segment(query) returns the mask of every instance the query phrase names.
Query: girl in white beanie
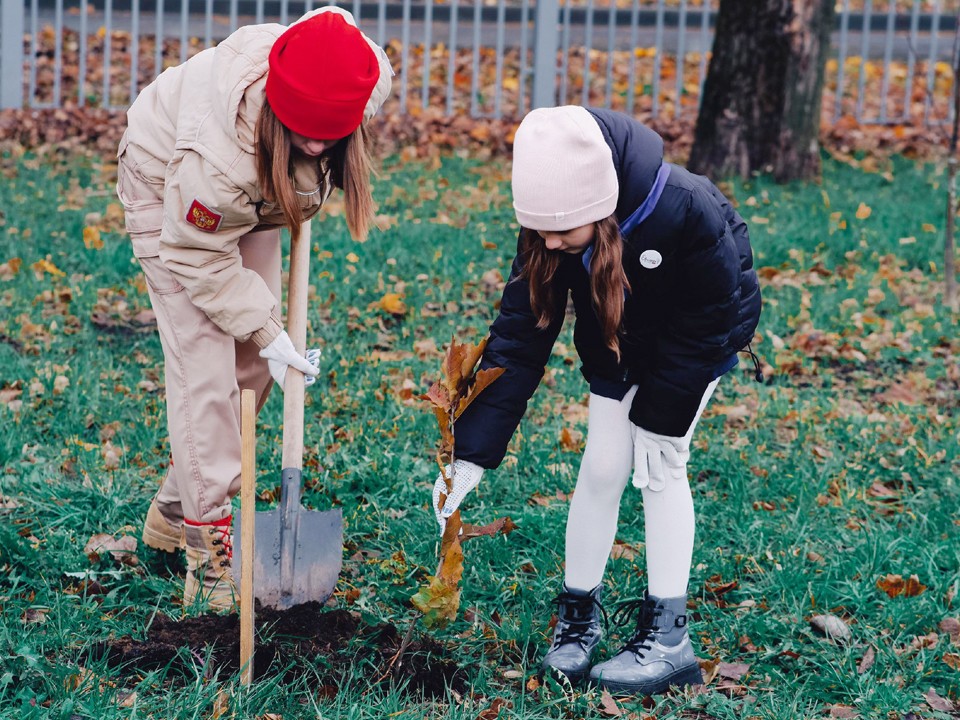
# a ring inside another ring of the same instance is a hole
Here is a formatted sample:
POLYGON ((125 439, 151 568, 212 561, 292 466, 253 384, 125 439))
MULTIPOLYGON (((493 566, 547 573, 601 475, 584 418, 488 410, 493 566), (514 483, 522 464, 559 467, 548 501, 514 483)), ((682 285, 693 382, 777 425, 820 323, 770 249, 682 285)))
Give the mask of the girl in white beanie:
POLYGON ((518 250, 481 366, 507 369, 458 420, 453 492, 439 504, 446 491, 441 477, 434 486, 433 503, 441 527, 486 470, 497 467, 540 379, 563 321, 569 295, 576 311, 575 343, 590 390, 587 441, 567 522, 564 585, 556 599, 559 620, 542 668, 561 671, 574 681, 585 677, 611 691, 649 694, 703 681, 687 629, 686 597, 696 523, 686 467, 694 427, 720 378, 737 364, 737 352, 749 345, 759 320, 761 300, 746 224, 711 182, 663 160, 662 138, 631 118, 618 112, 569 106, 534 110, 524 118, 515 136, 512 185, 515 213, 521 227, 518 250), (643 597, 622 603, 614 619, 636 617, 636 628, 629 640, 606 661, 592 666, 592 656, 602 637, 601 579, 616 534, 620 501, 631 474, 643 497, 649 587, 643 597))

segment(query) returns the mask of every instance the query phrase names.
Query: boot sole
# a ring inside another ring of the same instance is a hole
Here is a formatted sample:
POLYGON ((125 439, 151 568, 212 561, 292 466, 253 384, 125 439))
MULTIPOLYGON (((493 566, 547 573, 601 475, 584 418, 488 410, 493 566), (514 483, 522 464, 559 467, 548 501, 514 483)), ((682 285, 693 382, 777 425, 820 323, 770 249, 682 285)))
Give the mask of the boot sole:
POLYGON ((141 536, 141 538, 145 545, 154 549, 170 553, 174 553, 185 548, 185 539, 182 530, 175 541, 172 535, 160 534, 144 526, 141 536))
POLYGON ((699 666, 695 665, 678 670, 655 683, 631 683, 606 680, 602 677, 591 681, 599 687, 613 693, 652 695, 666 692, 672 686, 682 687, 703 684, 702 673, 699 666))

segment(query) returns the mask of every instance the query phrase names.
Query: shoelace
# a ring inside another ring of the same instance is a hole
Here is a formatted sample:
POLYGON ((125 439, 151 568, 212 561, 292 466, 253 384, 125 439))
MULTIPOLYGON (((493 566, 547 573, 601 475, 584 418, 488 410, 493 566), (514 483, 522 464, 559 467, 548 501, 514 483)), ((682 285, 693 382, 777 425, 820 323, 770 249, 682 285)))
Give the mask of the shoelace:
POLYGON ((216 546, 223 546, 215 554, 219 557, 227 556, 220 563, 220 567, 225 567, 231 564, 232 560, 233 550, 232 536, 230 532, 231 528, 229 520, 223 525, 213 524, 210 530, 210 534, 216 534, 219 536, 211 543, 216 546))
POLYGON ((636 616, 637 627, 634 633, 622 648, 621 652, 629 651, 639 656, 644 657, 643 651, 652 649, 647 641, 651 639, 655 630, 657 629, 656 620, 661 614, 654 603, 647 598, 639 598, 619 604, 613 616, 613 622, 618 625, 626 625, 631 621, 632 617, 636 616))
POLYGON ((558 606, 558 623, 560 629, 555 638, 554 647, 576 642, 580 644, 589 630, 592 623, 591 609, 595 606, 600 610, 606 628, 608 621, 607 615, 603 606, 595 596, 580 596, 564 591, 557 595, 552 602, 558 606), (560 614, 561 607, 569 610, 572 617, 565 617, 560 614))

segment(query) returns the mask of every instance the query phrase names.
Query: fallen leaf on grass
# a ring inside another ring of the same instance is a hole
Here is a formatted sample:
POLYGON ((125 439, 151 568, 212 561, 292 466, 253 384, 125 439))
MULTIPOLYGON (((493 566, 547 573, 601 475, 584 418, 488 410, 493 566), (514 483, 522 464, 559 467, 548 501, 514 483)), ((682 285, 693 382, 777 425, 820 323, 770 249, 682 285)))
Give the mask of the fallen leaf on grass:
POLYGON ((714 595, 719 596, 737 588, 739 583, 735 580, 727 582, 723 581, 722 576, 718 575, 713 575, 705 581, 705 589, 714 595))
POLYGON ((440 355, 435 341, 431 338, 427 338, 427 339, 415 341, 413 345, 414 352, 420 360, 424 360, 440 355))
POLYGON ((734 424, 745 424, 747 420, 751 417, 751 410, 744 404, 732 406, 718 406, 712 408, 712 413, 716 415, 725 415, 727 423, 734 424))
POLYGON ((720 662, 710 659, 699 659, 699 663, 703 679, 704 686, 710 684, 716 677, 718 673, 720 662))
POLYGON ((738 681, 750 671, 750 664, 740 663, 730 663, 720 662, 717 669, 717 674, 722 677, 738 681))
POLYGON ((875 395, 875 399, 881 403, 890 404, 896 404, 915 405, 921 402, 916 385, 912 381, 908 380, 904 382, 896 382, 887 389, 875 395))
POLYGON ((636 557, 639 551, 638 547, 617 540, 611 548, 610 559, 624 559, 632 562, 636 557))
POLYGON ((113 470, 119 468, 122 457, 122 449, 114 446, 108 439, 100 449, 103 462, 104 469, 113 470))
POLYGON ((484 536, 494 536, 501 533, 505 535, 516 529, 516 526, 513 522, 510 517, 504 517, 483 526, 468 524, 463 524, 463 529, 460 538, 461 543, 469 539, 484 536))
POLYGON ((955 670, 960 670, 960 655, 953 653, 944 653, 943 658, 944 662, 950 667, 955 670))
POLYGON ((8 281, 13 279, 18 274, 22 264, 22 259, 15 257, 0 265, 0 280, 8 281))
POLYGON ((137 546, 137 540, 133 536, 125 535, 116 538, 108 534, 95 534, 87 542, 84 548, 84 552, 91 561, 95 563, 99 561, 103 553, 108 552, 120 563, 136 567, 139 561, 135 553, 137 546))
POLYGON ((583 434, 578 430, 565 427, 561 430, 560 444, 563 449, 568 451, 577 452, 581 450, 583 442, 583 434))
POLYGON ((392 315, 399 316, 405 315, 407 311, 407 307, 402 298, 402 296, 396 293, 387 293, 376 303, 371 304, 370 308, 378 308, 392 315))
MULTIPOLYGON (((97 675, 83 666, 79 666, 77 672, 66 676, 63 681, 63 687, 67 692, 71 692, 75 691, 84 685, 88 683, 92 686, 93 684, 98 682, 103 683, 102 679, 99 679, 97 675)), ((108 681, 107 686, 111 685, 108 681)))
POLYGON ((885 592, 888 596, 892 598, 902 594, 907 597, 913 597, 921 594, 926 590, 926 586, 920 583, 917 575, 912 575, 905 580, 900 574, 887 574, 886 576, 878 579, 876 583, 877 587, 885 592))
POLYGON ((875 651, 872 646, 868 646, 858 665, 858 674, 862 674, 868 671, 874 665, 875 659, 875 651))
POLYGON ((123 292, 102 288, 97 291, 98 297, 90 316, 91 323, 97 327, 106 330, 124 332, 153 332, 156 326, 156 315, 152 309, 146 308, 131 307, 128 302, 123 292))
POLYGON ((480 712, 475 720, 495 720, 499 717, 501 709, 504 708, 510 709, 514 706, 512 702, 503 698, 495 698, 491 703, 490 707, 480 712))
POLYGON ((626 710, 620 707, 616 701, 607 690, 603 689, 600 702, 600 711, 604 716, 611 717, 620 717, 626 714, 626 710))
POLYGON ((88 249, 102 249, 104 245, 99 228, 91 226, 87 226, 83 228, 82 236, 84 245, 88 249))
POLYGON ((931 687, 924 696, 927 703, 931 708, 937 711, 951 713, 955 711, 956 707, 952 700, 948 698, 944 698, 938 695, 935 689, 931 687))
POLYGON ((848 626, 844 623, 842 619, 834 615, 828 614, 824 615, 816 615, 810 619, 810 624, 814 631, 836 642, 841 643, 849 642, 852 638, 852 634, 848 626))
POLYGON ((21 507, 21 503, 17 500, 11 497, 0 494, 0 510, 7 509, 15 509, 21 507))
POLYGON ((908 645, 894 650, 897 654, 902 654, 911 651, 918 651, 929 648, 935 647, 939 641, 939 636, 937 632, 932 632, 925 635, 919 635, 914 637, 908 645))
POLYGON ((30 265, 32 270, 33 268, 35 277, 39 280, 43 279, 45 273, 55 276, 64 277, 65 273, 47 259, 42 259, 30 265))
POLYGON ((859 715, 853 706, 839 704, 835 704, 828 707, 828 717, 835 718, 858 718, 859 715))
POLYGON ((230 697, 228 693, 222 689, 218 691, 214 701, 210 716, 211 720, 217 720, 227 714, 230 710, 230 697))
POLYGON ((48 613, 50 612, 50 608, 27 608, 20 619, 25 624, 41 624, 46 622, 48 613))
POLYGON ((948 617, 942 620, 939 625, 939 629, 950 636, 951 643, 955 645, 960 645, 960 619, 948 617))

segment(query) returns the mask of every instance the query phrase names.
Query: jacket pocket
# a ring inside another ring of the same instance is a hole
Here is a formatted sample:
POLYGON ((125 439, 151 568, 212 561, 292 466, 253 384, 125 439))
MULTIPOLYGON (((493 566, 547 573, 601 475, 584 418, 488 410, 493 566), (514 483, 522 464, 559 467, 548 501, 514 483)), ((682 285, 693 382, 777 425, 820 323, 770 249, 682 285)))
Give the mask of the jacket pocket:
POLYGON ((163 185, 147 181, 140 168, 135 165, 128 146, 121 156, 117 166, 117 196, 123 205, 124 224, 130 234, 134 254, 138 257, 151 257, 160 253, 160 231, 163 227, 163 185))

